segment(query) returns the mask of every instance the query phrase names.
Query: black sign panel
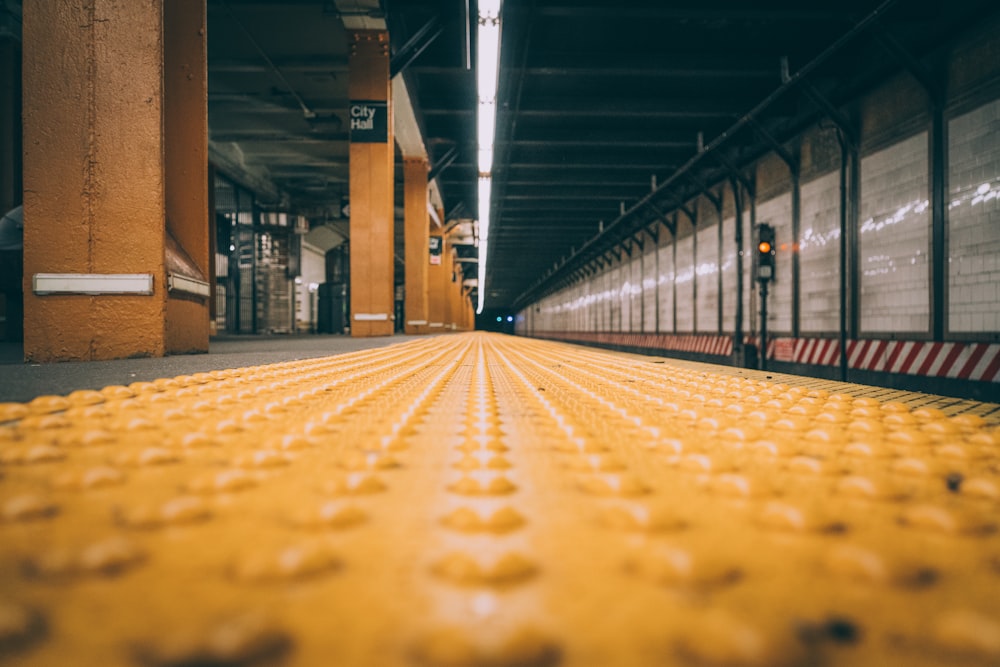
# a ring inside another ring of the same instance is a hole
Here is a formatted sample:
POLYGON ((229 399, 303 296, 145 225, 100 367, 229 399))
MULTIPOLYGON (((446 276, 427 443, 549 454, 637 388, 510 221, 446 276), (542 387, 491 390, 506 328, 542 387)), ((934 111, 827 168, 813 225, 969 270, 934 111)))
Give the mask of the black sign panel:
POLYGON ((441 265, 442 247, 442 237, 438 236, 430 236, 429 239, 430 265, 441 265))
POLYGON ((349 112, 350 120, 350 141, 356 143, 386 143, 388 139, 388 109, 386 101, 374 101, 356 100, 350 102, 349 112))

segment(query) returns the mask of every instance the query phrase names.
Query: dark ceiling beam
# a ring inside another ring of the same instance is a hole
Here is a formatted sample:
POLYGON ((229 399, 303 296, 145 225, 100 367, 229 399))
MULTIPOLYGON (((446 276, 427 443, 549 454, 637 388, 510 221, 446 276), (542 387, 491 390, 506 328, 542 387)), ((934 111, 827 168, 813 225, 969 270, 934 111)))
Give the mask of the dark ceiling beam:
MULTIPOLYGON (((284 72, 296 72, 318 74, 346 74, 349 70, 349 63, 347 58, 332 58, 324 55, 323 57, 292 59, 277 59, 273 61, 275 67, 284 72)), ((253 74, 271 72, 272 68, 266 63, 262 62, 258 59, 236 60, 225 60, 209 59, 208 64, 208 71, 212 74, 241 73, 253 74)))
POLYGON ((644 176, 650 173, 674 169, 677 163, 669 162, 633 161, 629 164, 604 162, 600 160, 599 156, 595 156, 592 161, 577 161, 571 164, 555 162, 537 162, 514 161, 507 164, 508 170, 528 171, 535 170, 541 170, 548 173, 572 173, 576 171, 591 171, 596 170, 601 171, 636 172, 644 176))
POLYGON ((606 201, 616 203, 629 196, 620 193, 596 193, 588 194, 582 191, 578 194, 564 193, 555 193, 550 195, 540 194, 518 194, 509 191, 504 200, 510 202, 532 202, 551 203, 563 201, 573 202, 586 201, 594 202, 601 201, 606 201))
POLYGON ((597 7, 575 2, 539 7, 535 10, 542 17, 582 19, 664 20, 679 21, 689 20, 718 22, 723 21, 783 21, 798 22, 811 21, 815 22, 846 21, 854 17, 852 13, 841 6, 834 7, 796 6, 785 8, 755 8, 727 3, 722 7, 713 7, 711 2, 698 7, 689 7, 664 5, 653 7, 636 8, 622 7, 619 2, 597 7))
POLYGON ((523 139, 519 138, 512 141, 510 145, 517 147, 581 147, 604 148, 630 148, 675 149, 680 148, 691 149, 696 146, 694 139, 661 139, 651 138, 647 140, 631 140, 625 139, 617 140, 612 138, 602 139, 588 139, 585 135, 575 139, 523 139))
MULTIPOLYGON (((263 93, 259 94, 216 92, 210 91, 208 95, 209 113, 226 108, 247 113, 267 113, 294 112, 301 115, 301 111, 291 94, 284 93, 263 93)), ((314 111, 318 113, 323 112, 346 111, 349 106, 349 100, 345 98, 330 98, 312 99, 314 111)))
POLYGON ((567 67, 543 66, 527 68, 526 74, 537 77, 584 78, 590 77, 619 78, 634 78, 644 80, 667 78, 726 79, 764 78, 771 79, 775 77, 774 69, 740 67, 731 65, 727 67, 656 67, 646 66, 630 67, 626 66, 618 67, 567 67))
POLYGON ((552 186, 565 187, 580 187, 585 188, 597 186, 603 186, 635 189, 639 184, 636 179, 613 179, 597 174, 591 179, 583 178, 584 174, 578 174, 570 178, 562 178, 560 174, 552 174, 547 178, 542 178, 529 180, 511 179, 507 183, 510 188, 523 187, 548 187, 552 186))
POLYGON ((457 107, 453 106, 447 107, 439 107, 423 106, 421 112, 424 117, 433 116, 466 116, 475 117, 475 109, 467 107, 457 107))
POLYGON ((435 15, 416 32, 390 59, 390 78, 394 78, 419 57, 429 45, 435 41, 444 30, 445 24, 441 21, 439 16, 435 15))
POLYGON ((428 174, 428 180, 432 181, 436 179, 455 162, 459 154, 457 147, 453 147, 449 150, 439 159, 435 161, 428 174))
POLYGON ((736 118, 746 106, 738 99, 729 99, 679 100, 667 98, 662 100, 632 100, 612 101, 604 100, 596 95, 588 98, 559 98, 535 99, 533 105, 522 105, 518 115, 530 117, 545 117, 568 118, 597 116, 608 122, 615 118, 705 119, 736 118))
POLYGON ((235 131, 215 133, 211 134, 211 141, 224 143, 229 142, 247 142, 313 144, 327 144, 347 142, 349 138, 347 133, 324 133, 294 134, 260 130, 246 130, 242 131, 235 131))

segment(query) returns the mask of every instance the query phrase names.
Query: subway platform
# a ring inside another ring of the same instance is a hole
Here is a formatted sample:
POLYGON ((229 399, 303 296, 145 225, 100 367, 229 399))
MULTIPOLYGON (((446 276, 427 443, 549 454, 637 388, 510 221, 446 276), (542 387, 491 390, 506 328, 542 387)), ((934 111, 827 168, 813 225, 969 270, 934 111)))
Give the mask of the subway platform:
MULTIPOLYGON (((296 358, 201 356, 202 366, 171 374, 179 360, 153 361, 133 378, 116 365, 92 383, 0 403, 0 665, 330 665, 525 666, 762 665, 998 665, 1000 646, 1000 405, 586 348, 479 332, 407 340, 330 356, 299 352, 296 358)), ((5 379, 24 368, 0 367, 5 379)))

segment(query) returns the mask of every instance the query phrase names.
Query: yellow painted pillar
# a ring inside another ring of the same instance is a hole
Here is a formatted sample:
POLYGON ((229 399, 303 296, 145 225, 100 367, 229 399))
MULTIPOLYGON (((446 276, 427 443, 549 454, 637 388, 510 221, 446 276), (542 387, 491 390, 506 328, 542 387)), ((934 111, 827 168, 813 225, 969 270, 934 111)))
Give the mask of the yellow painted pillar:
POLYGON ((430 233, 429 241, 431 248, 430 255, 431 259, 428 269, 428 327, 429 333, 440 333, 444 330, 447 311, 446 303, 447 297, 447 288, 450 282, 450 278, 447 273, 446 262, 445 258, 447 253, 446 238, 441 232, 430 233))
MULTIPOLYGON (((191 294, 192 306, 168 305, 167 260, 168 181, 179 173, 205 184, 204 123, 194 118, 182 136, 196 145, 172 145, 168 138, 178 113, 194 113, 197 106, 181 101, 204 87, 204 1, 179 3, 165 12, 163 0, 134 3, 68 1, 25 4, 23 15, 23 62, 25 358, 36 361, 89 360, 162 355, 172 349, 207 349, 207 301, 191 294), (176 57, 166 57, 167 25, 187 34, 170 46, 176 57), (177 94, 177 106, 164 101, 167 94, 177 94), (183 73, 171 69, 182 62, 183 73)), ((207 203, 196 193, 175 198, 178 256, 195 268, 207 268, 206 225, 207 203)))
POLYGON ((453 247, 449 247, 447 255, 448 272, 447 299, 446 328, 453 331, 458 328, 459 306, 459 299, 462 287, 461 283, 461 279, 457 272, 456 252, 453 247))
POLYGON ((422 158, 404 158, 405 285, 404 330, 406 334, 424 334, 428 332, 428 277, 429 259, 428 166, 427 160, 422 158))
POLYGON ((394 333, 394 189, 393 185, 394 153, 392 130, 389 66, 389 34, 383 30, 357 30, 352 35, 349 83, 351 134, 350 155, 350 222, 351 332, 353 337, 388 336, 394 333))
POLYGON ((164 3, 164 61, 165 197, 167 237, 167 273, 174 286, 168 292, 166 320, 166 353, 204 352, 208 350, 211 319, 210 301, 215 294, 211 284, 210 241, 208 157, 206 0, 169 0, 164 3))

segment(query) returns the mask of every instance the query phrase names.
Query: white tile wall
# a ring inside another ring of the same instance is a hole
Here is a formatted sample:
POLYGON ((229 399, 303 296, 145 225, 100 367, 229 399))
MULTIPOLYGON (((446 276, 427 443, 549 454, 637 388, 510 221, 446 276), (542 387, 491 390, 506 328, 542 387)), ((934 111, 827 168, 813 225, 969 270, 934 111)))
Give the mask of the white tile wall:
POLYGON ((800 215, 800 330, 804 333, 839 332, 840 321, 840 171, 833 171, 801 185, 800 215))
POLYGON ((1000 331, 1000 202, 1000 100, 996 100, 955 118, 948 123, 948 158, 949 162, 948 185, 948 329, 955 332, 992 333, 1000 331))
POLYGON ((719 259, 718 224, 714 222, 697 230, 697 253, 695 271, 697 283, 697 331, 704 333, 719 333, 718 316, 719 288, 719 259))
POLYGON ((861 158, 861 196, 859 253, 860 283, 860 323, 862 332, 926 332, 929 328, 929 268, 928 263, 930 220, 928 196, 928 134, 924 132, 861 158))
POLYGON ((664 239, 658 250, 658 266, 657 281, 659 288, 659 329, 661 333, 671 333, 674 329, 673 305, 674 301, 674 280, 673 243, 672 239, 664 239))
POLYGON ((610 306, 610 331, 619 332, 622 330, 622 310, 621 287, 623 283, 621 265, 613 267, 609 272, 607 289, 610 306))
POLYGON ((635 332, 642 332, 643 307, 642 298, 642 257, 641 252, 637 246, 633 248, 633 255, 631 263, 630 293, 630 302, 631 324, 630 331, 635 332))
POLYGON ((619 268, 618 278, 616 282, 618 298, 620 310, 620 317, 617 330, 623 332, 629 332, 631 324, 631 268, 626 255, 623 263, 619 268))
POLYGON ((650 239, 645 247, 646 251, 642 258, 643 274, 642 282, 643 332, 655 332, 657 323, 657 293, 656 289, 657 273, 657 247, 650 239))
POLYGON ((694 333, 694 294, 693 290, 695 270, 694 253, 694 236, 690 235, 681 239, 677 242, 675 275, 677 304, 676 309, 676 332, 694 333))
POLYGON ((613 304, 611 298, 610 283, 612 276, 611 270, 607 269, 601 274, 600 283, 600 307, 601 331, 609 331, 613 330, 613 326, 611 313, 613 304))
POLYGON ((723 302, 723 317, 722 324, 724 332, 731 333, 735 330, 735 318, 737 286, 736 282, 737 248, 735 242, 735 218, 728 218, 723 221, 722 256, 722 291, 721 298, 723 302))
MULTIPOLYGON (((772 199, 757 203, 756 220, 758 224, 766 223, 774 227, 776 240, 775 277, 768 286, 768 334, 790 333, 792 329, 792 270, 793 240, 791 218, 791 193, 786 193, 772 199)), ((756 240, 755 235, 750 240, 756 240)))
POLYGON ((604 301, 604 271, 602 271, 590 279, 591 288, 590 293, 590 300, 591 320, 598 331, 607 331, 608 327, 608 318, 605 314, 604 301))

